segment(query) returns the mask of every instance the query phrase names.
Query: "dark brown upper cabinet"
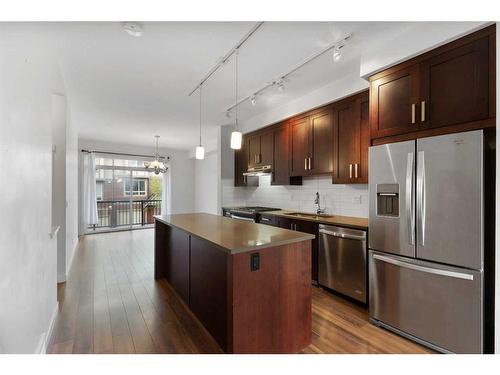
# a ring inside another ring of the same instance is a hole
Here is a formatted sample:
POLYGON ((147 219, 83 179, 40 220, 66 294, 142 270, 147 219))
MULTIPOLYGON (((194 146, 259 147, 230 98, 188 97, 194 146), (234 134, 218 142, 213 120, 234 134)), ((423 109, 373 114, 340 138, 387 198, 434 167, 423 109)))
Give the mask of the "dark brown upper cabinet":
POLYGON ((290 128, 287 123, 281 123, 273 132, 273 156, 272 169, 273 169, 271 181, 271 185, 301 185, 302 181, 301 177, 290 177, 290 167, 289 163, 290 149, 290 128))
POLYGON ((333 169, 333 160, 332 156, 333 150, 333 131, 332 114, 330 106, 326 108, 318 113, 311 115, 310 120, 310 138, 309 159, 308 168, 309 174, 325 174, 332 173, 333 169))
POLYGON ((290 176, 302 176, 322 174, 327 174, 333 172, 333 132, 332 115, 330 107, 323 107, 322 109, 315 111, 311 114, 292 121, 290 125, 291 129, 291 157, 290 176))
POLYGON ((249 137, 248 167, 253 167, 265 165, 271 165, 273 157, 273 133, 268 131, 261 134, 261 132, 253 134, 249 137))
POLYGON ((307 175, 308 167, 309 146, 310 124, 309 117, 305 116, 296 120, 291 121, 290 130, 291 135, 290 138, 291 142, 290 149, 290 175, 295 176, 300 176, 307 175))
POLYGON ((440 127, 485 119, 489 117, 489 68, 488 64, 489 42, 488 36, 440 54, 421 63, 420 67, 421 97, 419 125, 423 127, 440 127))
POLYGON ((418 99, 418 70, 416 66, 412 66, 374 80, 370 84, 370 102, 371 130, 373 138, 389 136, 409 132, 416 130, 416 107, 418 99))
POLYGON ((341 184, 368 183, 368 149, 370 140, 369 125, 369 104, 368 91, 366 91, 345 99, 332 105, 333 122, 334 126, 334 169, 332 182, 341 184))
MULTIPOLYGON (((376 74, 370 77, 370 119, 372 139, 397 136, 394 140, 412 139, 423 136, 434 135, 495 126, 495 53, 496 44, 495 39, 496 27, 492 25, 376 74)), ((383 140, 377 140, 374 144, 383 143, 383 140)))
POLYGON ((234 186, 254 186, 258 185, 258 177, 247 177, 242 174, 247 171, 248 165, 248 161, 249 139, 245 136, 243 136, 241 149, 235 150, 234 155, 235 153, 234 163, 235 161, 234 170, 234 186))

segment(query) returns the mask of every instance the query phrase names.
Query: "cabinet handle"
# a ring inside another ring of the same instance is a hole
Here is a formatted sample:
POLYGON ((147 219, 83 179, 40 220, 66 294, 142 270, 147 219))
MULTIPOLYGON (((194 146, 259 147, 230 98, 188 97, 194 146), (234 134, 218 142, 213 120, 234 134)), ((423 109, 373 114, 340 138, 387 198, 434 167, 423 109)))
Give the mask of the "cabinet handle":
POLYGON ((352 178, 352 164, 349 164, 349 178, 352 178))
POLYGON ((358 163, 356 163, 355 166, 355 178, 358 178, 358 163))
POLYGON ((304 161, 304 169, 307 170, 307 158, 305 158, 304 161))
POLYGON ((421 122, 424 122, 425 120, 425 101, 422 101, 421 104, 421 122))
POLYGON ((412 118, 411 123, 414 124, 415 124, 415 113, 416 105, 413 103, 411 107, 411 112, 412 110, 411 116, 411 120, 412 118))
POLYGON ((308 169, 311 170, 311 159, 309 156, 308 161, 308 169))

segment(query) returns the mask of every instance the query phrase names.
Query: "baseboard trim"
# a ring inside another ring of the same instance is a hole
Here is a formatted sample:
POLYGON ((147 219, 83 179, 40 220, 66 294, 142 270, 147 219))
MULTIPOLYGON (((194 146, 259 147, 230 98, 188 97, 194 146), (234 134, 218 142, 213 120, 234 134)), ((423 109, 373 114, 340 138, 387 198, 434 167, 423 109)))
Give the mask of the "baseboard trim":
POLYGON ((40 354, 47 354, 47 352, 52 336, 59 309, 59 302, 57 301, 54 309, 52 314, 48 329, 43 340, 40 348, 38 352, 40 354))

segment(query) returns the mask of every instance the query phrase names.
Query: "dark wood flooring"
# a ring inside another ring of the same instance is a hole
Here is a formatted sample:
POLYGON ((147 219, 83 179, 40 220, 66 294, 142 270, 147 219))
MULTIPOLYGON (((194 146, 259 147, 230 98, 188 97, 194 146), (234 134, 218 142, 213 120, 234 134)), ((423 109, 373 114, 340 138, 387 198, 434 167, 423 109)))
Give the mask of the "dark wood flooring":
MULTIPOLYGON (((218 345, 179 299, 165 281, 155 281, 153 277, 153 229, 89 235, 84 237, 80 242, 67 282, 58 286, 59 311, 49 347, 49 353, 222 353, 218 345)), ((431 351, 406 339, 369 324, 367 310, 362 307, 323 290, 313 287, 313 342, 303 353, 427 353, 431 351)))

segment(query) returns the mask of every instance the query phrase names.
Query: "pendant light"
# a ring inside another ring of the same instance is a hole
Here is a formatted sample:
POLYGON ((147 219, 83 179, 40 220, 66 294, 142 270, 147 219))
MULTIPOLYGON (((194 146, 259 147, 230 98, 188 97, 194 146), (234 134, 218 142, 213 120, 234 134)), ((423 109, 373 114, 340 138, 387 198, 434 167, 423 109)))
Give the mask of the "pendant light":
POLYGON ((230 145, 231 149, 237 150, 241 149, 242 139, 242 133, 238 131, 238 104, 237 106, 238 100, 238 66, 239 52, 239 48, 237 48, 235 54, 236 52, 235 63, 235 104, 236 102, 235 111, 235 130, 231 134, 231 140, 230 145))
POLYGON ((157 175, 161 173, 165 173, 167 169, 163 162, 160 161, 160 157, 158 149, 158 142, 160 137, 161 136, 157 135, 155 136, 156 142, 156 147, 155 160, 152 162, 144 162, 145 168, 153 170, 153 172, 157 175))
POLYGON ((204 158, 204 147, 202 147, 201 136, 202 116, 202 85, 200 85, 199 90, 199 144, 196 148, 195 153, 195 158, 199 160, 203 160, 204 158))

